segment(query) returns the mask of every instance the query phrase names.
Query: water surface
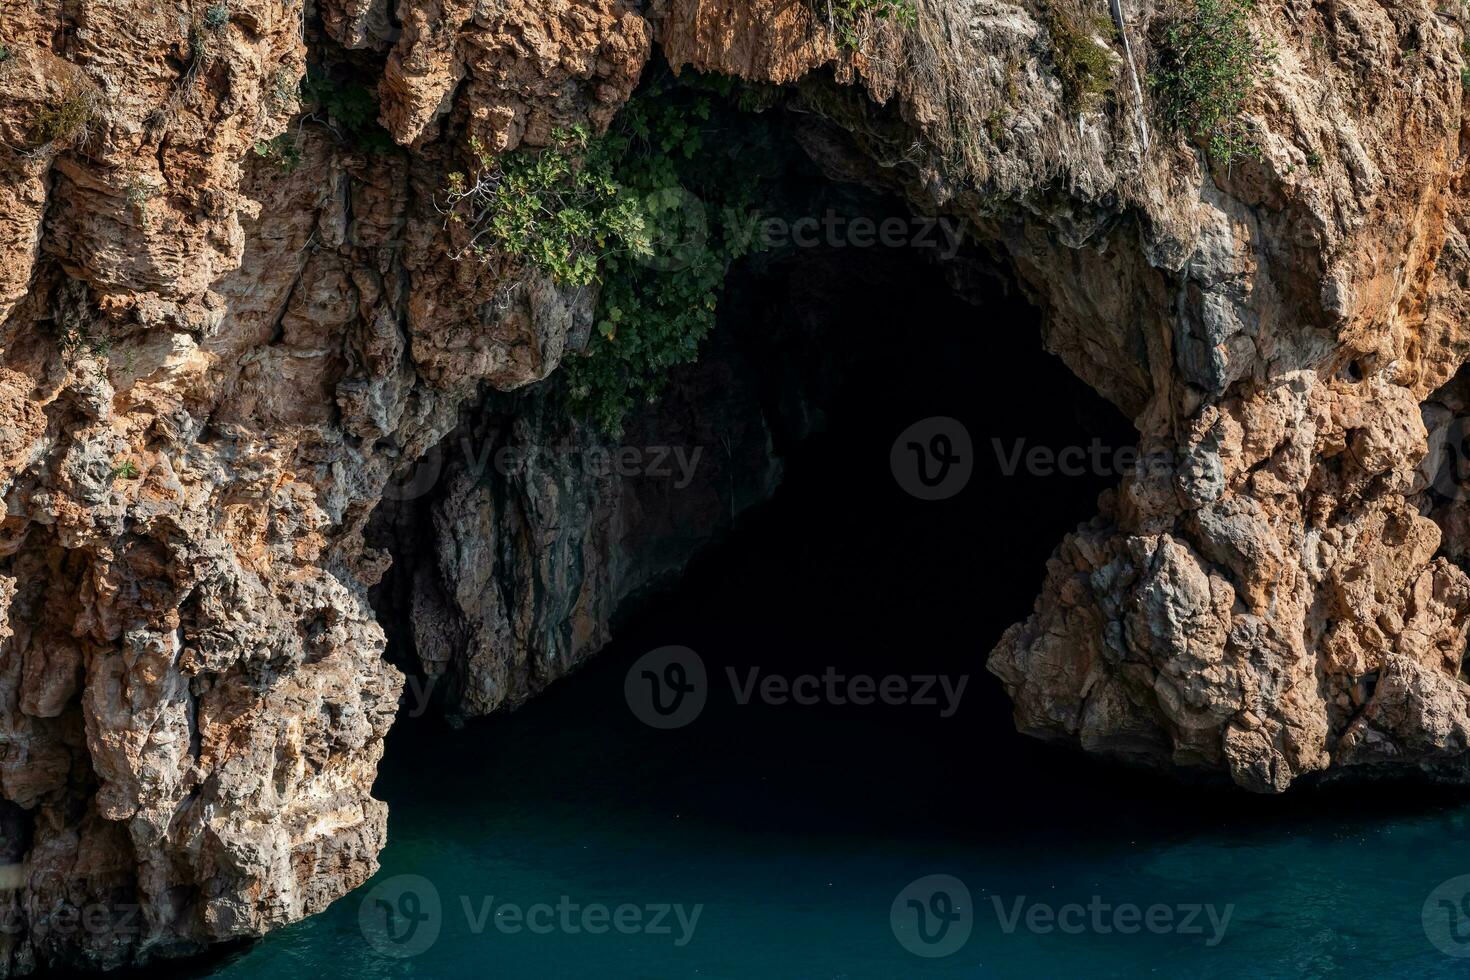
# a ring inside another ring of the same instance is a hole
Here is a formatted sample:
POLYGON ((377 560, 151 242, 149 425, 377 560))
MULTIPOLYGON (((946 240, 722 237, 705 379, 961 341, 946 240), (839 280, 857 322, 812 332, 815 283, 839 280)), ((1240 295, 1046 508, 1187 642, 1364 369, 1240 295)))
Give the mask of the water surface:
POLYGON ((981 664, 1005 626, 1027 614, 1055 542, 1095 511, 1094 498, 1113 478, 1001 473, 995 447, 1128 442, 1130 427, 1036 346, 1037 325, 1012 306, 918 310, 925 340, 912 340, 912 299, 854 294, 874 321, 873 356, 829 407, 830 430, 794 454, 783 491, 695 564, 674 590, 645 604, 620 626, 618 642, 591 665, 518 712, 451 731, 428 719, 400 722, 391 736, 376 793, 392 808, 381 874, 354 895, 212 967, 219 978, 296 977, 715 978, 1456 976, 1470 965, 1432 946, 1420 917, 1433 888, 1470 870, 1470 806, 1461 798, 1383 786, 1258 798, 1106 766, 1016 735, 1003 693, 981 664), (925 706, 735 704, 724 672, 754 667, 790 676, 811 672, 967 676, 961 707, 948 718, 925 706), (963 420, 978 453, 974 482, 951 501, 915 502, 893 482, 888 447, 906 424, 938 414, 963 420), (624 674, 642 653, 669 643, 697 650, 714 681, 708 706, 688 728, 659 732, 637 721, 624 700, 624 674), (476 916, 490 907, 668 905, 701 910, 687 941, 671 917, 669 934, 506 931, 476 916), (890 916, 896 897, 915 880, 941 873, 968 887, 973 928, 966 943, 946 957, 921 958, 901 945, 890 916), (1201 932, 1005 929, 995 899, 1004 909, 1082 905, 1230 909, 1223 935, 1200 917, 1201 932), (411 958, 383 957, 385 936, 361 926, 360 911, 386 894, 407 914, 395 884, 424 880, 440 902, 437 939, 411 958))

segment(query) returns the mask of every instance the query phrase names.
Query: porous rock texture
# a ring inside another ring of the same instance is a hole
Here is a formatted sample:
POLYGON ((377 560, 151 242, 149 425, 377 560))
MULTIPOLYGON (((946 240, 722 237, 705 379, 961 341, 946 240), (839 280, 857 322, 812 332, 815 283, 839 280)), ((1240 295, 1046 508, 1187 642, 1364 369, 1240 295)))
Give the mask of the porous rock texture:
POLYGON ((542 390, 487 398, 439 445, 391 484, 368 537, 396 559, 376 605, 399 630, 399 649, 409 656, 424 700, 454 723, 518 705, 568 673, 610 640, 612 620, 622 602, 681 569, 689 557, 750 505, 770 497, 782 471, 758 389, 759 368, 725 335, 715 336, 698 364, 679 372, 657 404, 634 412, 618 441, 567 418, 565 406, 542 390))
MULTIPOLYGON (((118 967, 264 932, 319 910, 372 875, 386 820, 369 789, 402 686, 367 598, 389 559, 364 541, 369 516, 450 433, 551 450, 558 464, 479 486, 451 472, 432 494, 445 548, 412 565, 433 580, 401 592, 429 606, 418 652, 456 680, 451 712, 472 715, 521 700, 603 642, 617 600, 693 547, 638 490, 564 460, 595 437, 515 395, 586 343, 595 295, 547 283, 503 260, 454 264, 435 198, 473 135, 495 152, 543 145, 559 124, 607 125, 658 47, 671 64, 782 85, 803 145, 831 176, 904 193, 918 211, 966 216, 1044 312, 1044 344, 1136 421, 1145 461, 1055 553, 1033 615, 1007 632, 988 660, 1013 697, 1020 729, 1112 756, 1221 773, 1253 791, 1280 791, 1305 774, 1413 769, 1465 779, 1470 689, 1460 676, 1470 609, 1463 500, 1441 477, 1448 430, 1468 399, 1453 378, 1469 352, 1470 222, 1460 7, 1417 0, 1260 0, 1253 23, 1276 46, 1274 69, 1248 107, 1261 158, 1220 167, 1136 100, 1121 44, 1099 33, 1117 72, 1114 97, 1078 110, 1057 81, 1044 0, 917 0, 915 22, 865 23, 857 51, 840 44, 811 7, 777 0, 321 0, 182 2, 0 0, 0 591, 0 977, 53 966, 118 967), (310 56, 372 67, 383 125, 402 150, 366 153, 299 105, 295 92, 310 56), (302 157, 291 170, 256 149, 289 130, 302 157), (37 126, 63 107, 84 126, 37 126)), ((1136 72, 1145 77, 1163 5, 1123 1, 1136 72)), ((742 467, 754 495, 770 483, 757 429, 742 467)))

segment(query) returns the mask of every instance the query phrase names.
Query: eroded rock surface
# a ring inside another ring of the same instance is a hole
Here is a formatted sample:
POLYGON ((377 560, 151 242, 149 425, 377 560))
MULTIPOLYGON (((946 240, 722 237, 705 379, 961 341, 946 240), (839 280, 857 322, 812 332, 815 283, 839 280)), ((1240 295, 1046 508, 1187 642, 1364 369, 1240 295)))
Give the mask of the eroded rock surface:
MULTIPOLYGON (((663 504, 564 464, 589 437, 509 392, 545 378, 587 339, 594 295, 540 281, 503 261, 452 264, 435 198, 472 135, 494 150, 543 145, 556 125, 607 125, 658 48, 672 64, 787 85, 804 147, 835 177, 904 192, 918 210, 966 216, 1045 312, 1044 343, 1137 422, 1145 461, 1056 552, 1032 617, 1008 631, 988 661, 1014 698, 1021 729, 1113 756, 1217 772, 1252 790, 1280 791, 1307 773, 1418 769, 1465 778, 1470 689, 1461 677, 1470 598, 1463 513, 1441 486, 1429 440, 1466 402, 1451 380, 1470 351, 1462 19, 1425 0, 1259 3, 1256 27, 1277 46, 1275 69, 1249 107, 1261 160, 1211 167, 1198 147, 1147 122, 1115 40, 1116 96, 1085 112, 1070 105, 1055 74, 1044 3, 918 1, 916 23, 867 25, 859 51, 843 46, 807 7, 750 0, 321 1, 316 21, 294 0, 174 5, 0 1, 0 490, 0 914, 0 976, 51 966, 119 967, 263 932, 316 911, 371 876, 386 820, 369 787, 402 687, 367 599, 389 559, 363 542, 369 514, 457 426, 488 444, 551 449, 561 462, 483 485, 451 470, 430 512, 441 547, 415 566, 428 579, 401 593, 433 612, 414 624, 425 664, 458 662, 451 710, 472 714, 519 702, 598 646, 618 600, 696 543, 660 530, 663 504), (298 104, 308 57, 370 73, 395 150, 366 152, 298 104), (262 150, 289 126, 302 155, 292 170, 262 150), (96 929, 62 929, 70 914, 101 908, 96 929)), ((1145 73, 1160 9, 1147 0, 1123 4, 1139 73, 1145 73)), ((768 456, 751 450, 744 478, 765 487, 768 456)))
POLYGON ((568 418, 566 407, 544 388, 485 400, 455 431, 391 487, 371 538, 397 557, 380 606, 403 630, 400 643, 432 704, 453 722, 515 707, 574 669, 611 639, 614 616, 623 601, 674 573, 748 507, 770 497, 782 471, 757 386, 759 368, 720 335, 698 364, 681 370, 658 404, 635 412, 618 440, 568 418))
POLYGON ((295 93, 306 63, 301 6, 240 3, 141 15, 135 4, 89 5, 84 13, 12 3, 3 10, 6 56, 1 62, 4 327, 0 335, 0 457, 7 508, 0 551, 0 796, 6 801, 0 975, 47 966, 118 967, 267 931, 317 911, 373 874, 385 836, 386 808, 370 794, 384 736, 397 710, 403 677, 383 659, 384 636, 366 597, 388 560, 363 546, 361 532, 390 475, 440 441, 484 380, 511 388, 549 373, 570 337, 585 336, 589 302, 532 280, 495 305, 500 268, 446 263, 432 192, 444 170, 434 157, 360 152, 320 121, 300 117, 295 93), (85 121, 56 139, 38 139, 38 114, 86 98, 85 121), (300 154, 293 168, 269 157, 263 147, 290 124, 300 154))

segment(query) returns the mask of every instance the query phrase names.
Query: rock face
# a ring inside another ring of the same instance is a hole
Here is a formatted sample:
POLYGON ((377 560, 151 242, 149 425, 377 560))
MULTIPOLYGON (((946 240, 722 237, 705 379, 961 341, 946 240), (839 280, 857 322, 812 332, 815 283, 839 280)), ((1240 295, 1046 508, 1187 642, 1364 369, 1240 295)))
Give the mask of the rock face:
MULTIPOLYGON (((1145 462, 1106 500, 1098 518, 1061 544, 1032 617, 1007 632, 989 662, 1015 700, 1020 729, 1102 753, 1169 765, 1222 771, 1246 789, 1278 792, 1304 774, 1387 767, 1465 778, 1468 691, 1463 679, 1468 584, 1421 494, 1436 474, 1421 406, 1465 358, 1461 292, 1464 240, 1457 201, 1463 90, 1452 77, 1462 30, 1427 6, 1342 4, 1300 21, 1293 9, 1263 9, 1263 27, 1279 40, 1279 67, 1260 98, 1261 162, 1210 175, 1193 193, 1181 193, 1179 169, 1148 178, 1136 229, 1108 228, 1108 244, 1082 250, 1085 285, 1057 298, 1049 343, 1083 376, 1136 416, 1145 462), (1077 313, 1099 298, 1132 304, 1100 318, 1138 335, 1084 336, 1077 313), (1362 59, 1383 64, 1382 87, 1360 75, 1362 59), (1094 380, 1095 363, 1128 384, 1094 380), (1425 60, 1402 56, 1422 40, 1425 60), (1136 285, 1121 296, 1108 280, 1136 285), (1372 87, 1372 109, 1358 99, 1372 87)), ((1025 232, 1016 253, 1021 276, 1054 264, 1025 232)))
MULTIPOLYGON (((1427 0, 1258 3, 1253 26, 1276 47, 1274 71, 1248 105, 1260 158, 1217 167, 1134 96, 1123 46, 1108 38, 1115 96, 1078 110, 1058 80, 1046 2, 917 0, 914 22, 866 23, 853 50, 805 6, 754 0, 400 0, 320 0, 310 22, 299 0, 150 5, 0 0, 0 645, 0 977, 48 966, 119 967, 267 931, 320 909, 373 873, 386 815, 369 790, 402 686, 368 599, 389 560, 364 534, 384 497, 380 546, 408 526, 419 549, 387 590, 410 615, 413 650, 453 715, 517 704, 597 648, 620 599, 683 560, 703 536, 683 527, 765 493, 773 479, 765 432, 750 416, 705 488, 678 500, 580 464, 596 438, 517 390, 543 379, 587 341, 595 296, 542 281, 504 260, 453 264, 435 200, 471 135, 496 151, 543 145, 565 123, 608 124, 658 47, 670 64, 787 85, 802 144, 830 175, 904 193, 917 209, 966 217, 1045 313, 1044 344, 1136 421, 1144 462, 1056 552, 1032 617, 1008 631, 988 661, 1013 697, 1021 730, 1131 760, 1217 772, 1254 791, 1282 791, 1301 775, 1411 769, 1460 780, 1470 774, 1470 686, 1461 678, 1470 606, 1464 502, 1453 475, 1470 307, 1462 20, 1427 0), (296 97, 308 58, 370 81, 395 150, 368 149, 296 97), (415 461, 466 436, 477 449, 511 447, 532 465, 480 480, 455 458, 415 509, 402 500, 415 461), (282 162, 269 142, 289 130, 301 159, 282 162)), ((738 386, 695 383, 637 424, 651 446, 737 413, 738 386)), ((1163 7, 1123 2, 1137 72, 1146 75, 1163 7)))
POLYGON ((503 269, 446 263, 432 193, 444 169, 431 155, 362 153, 329 124, 300 117, 295 90, 306 66, 302 6, 237 1, 176 12, 141 12, 136 4, 4 5, 0 80, 0 319, 0 480, 7 506, 0 542, 0 900, 0 976, 51 966, 118 967, 263 932, 315 912, 371 876, 385 836, 386 808, 369 793, 404 680, 383 658, 384 635, 367 600, 388 559, 362 545, 362 531, 392 473, 442 440, 483 381, 510 389, 546 375, 572 336, 586 337, 591 303, 534 280, 492 305, 503 269), (290 124, 301 159, 289 168, 264 151, 290 124), (65 127, 40 125, 65 109, 65 127))
POLYGON ((680 372, 658 404, 637 412, 617 441, 568 419, 565 407, 544 389, 488 399, 404 477, 393 484, 368 538, 396 556, 381 602, 387 620, 404 626, 400 641, 433 704, 453 722, 516 706, 567 673, 610 640, 613 616, 626 598, 680 569, 689 557, 751 504, 768 498, 778 482, 780 467, 755 383, 759 371, 725 334, 716 339, 699 364, 680 372))

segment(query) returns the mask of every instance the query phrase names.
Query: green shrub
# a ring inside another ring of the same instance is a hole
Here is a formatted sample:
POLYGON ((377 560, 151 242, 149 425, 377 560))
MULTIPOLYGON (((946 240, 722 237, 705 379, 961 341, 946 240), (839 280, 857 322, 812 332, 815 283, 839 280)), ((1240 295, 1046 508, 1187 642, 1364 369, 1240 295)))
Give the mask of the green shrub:
POLYGON ((913 0, 814 0, 817 10, 826 20, 842 46, 850 50, 858 50, 862 44, 868 22, 889 19, 907 25, 914 24, 917 15, 913 0))
POLYGON ((298 104, 300 99, 300 81, 294 73, 284 67, 273 70, 269 77, 269 83, 265 90, 267 105, 273 109, 283 109, 298 104))
POLYGON ((230 16, 228 4, 224 2, 219 2, 213 4, 206 9, 203 19, 205 26, 212 30, 219 30, 225 27, 229 22, 230 16))
POLYGON ((509 255, 567 285, 600 284, 594 332, 584 356, 567 356, 559 372, 569 411, 616 437, 630 408, 658 396, 672 368, 696 360, 701 343, 714 326, 727 271, 735 259, 759 247, 749 221, 759 184, 782 169, 770 151, 769 121, 740 111, 750 94, 731 80, 688 77, 682 83, 664 80, 639 93, 621 112, 607 135, 594 139, 581 126, 556 133, 552 145, 540 150, 520 149, 496 158, 472 140, 472 172, 452 174, 444 211, 465 229, 465 244, 452 254, 458 259, 509 255))
POLYGON ((311 69, 301 87, 301 98, 305 111, 327 125, 345 142, 365 152, 384 153, 392 151, 396 146, 391 136, 377 121, 379 108, 375 89, 355 81, 338 81, 321 69, 311 69))
POLYGON ((190 85, 209 55, 209 42, 203 22, 203 18, 197 18, 190 24, 187 39, 190 64, 185 72, 184 77, 190 85))
POLYGON ((257 156, 273 162, 283 173, 292 173, 302 160, 300 149, 295 139, 288 133, 283 133, 270 140, 257 141, 252 150, 257 156))
POLYGON ((145 232, 151 230, 151 218, 149 213, 148 206, 154 196, 155 190, 139 177, 135 177, 129 183, 126 189, 126 198, 129 205, 137 217, 141 226, 145 232))
POLYGON ((3 62, 9 59, 12 55, 10 50, 5 44, 0 44, 0 62, 3 62))
POLYGON ((32 143, 39 146, 72 139, 81 134, 96 116, 96 99, 91 93, 75 87, 54 104, 42 107, 33 121, 31 133, 32 143))
POLYGON ((770 195, 761 191, 786 169, 773 150, 772 119, 741 112, 747 92, 731 80, 694 77, 681 84, 666 81, 641 93, 623 110, 604 143, 615 162, 614 177, 622 192, 640 203, 649 255, 624 248, 605 256, 596 328, 585 357, 569 357, 562 368, 572 411, 613 435, 620 434, 624 417, 636 404, 651 401, 662 391, 673 368, 697 360, 700 345, 714 327, 728 269, 736 259, 762 246, 750 223, 757 201, 768 204, 770 195))
POLYGON ((139 178, 135 178, 129 184, 126 190, 126 195, 129 205, 135 208, 144 208, 153 196, 153 189, 146 183, 139 178))
POLYGON ((120 479, 129 480, 136 480, 140 474, 139 469, 133 461, 129 459, 115 465, 110 474, 111 480, 115 482, 120 479))
POLYGON ((67 317, 57 327, 57 341, 64 360, 69 362, 79 355, 89 355, 98 361, 97 368, 99 376, 103 373, 105 362, 112 350, 112 344, 110 338, 93 334, 90 326, 78 318, 67 317))
POLYGON ((1075 110, 1093 107, 1114 89, 1114 59, 1107 48, 1098 43, 1097 36, 1113 37, 1117 32, 1110 18, 1102 16, 1087 18, 1079 17, 1054 6, 1050 11, 1048 26, 1051 38, 1053 62, 1068 106, 1075 110))
POLYGON ((555 131, 551 145, 539 151, 517 150, 497 159, 476 138, 471 140, 472 171, 450 173, 445 210, 451 220, 467 230, 466 244, 451 256, 457 259, 469 256, 487 260, 497 253, 517 258, 562 283, 581 286, 597 281, 599 259, 618 247, 645 254, 648 250, 639 206, 612 178, 612 160, 606 141, 592 141, 585 126, 555 131))
POLYGON ((1006 138, 1007 130, 1005 113, 998 108, 990 112, 984 121, 985 131, 991 142, 998 145, 1006 138))
POLYGON ((1227 166, 1236 156, 1260 157, 1260 149, 1251 139, 1243 118, 1244 104, 1269 72, 1275 51, 1258 37, 1250 22, 1255 0, 1191 0, 1187 11, 1166 23, 1159 47, 1159 64, 1151 78, 1165 123, 1178 133, 1206 141, 1212 159, 1227 166))

